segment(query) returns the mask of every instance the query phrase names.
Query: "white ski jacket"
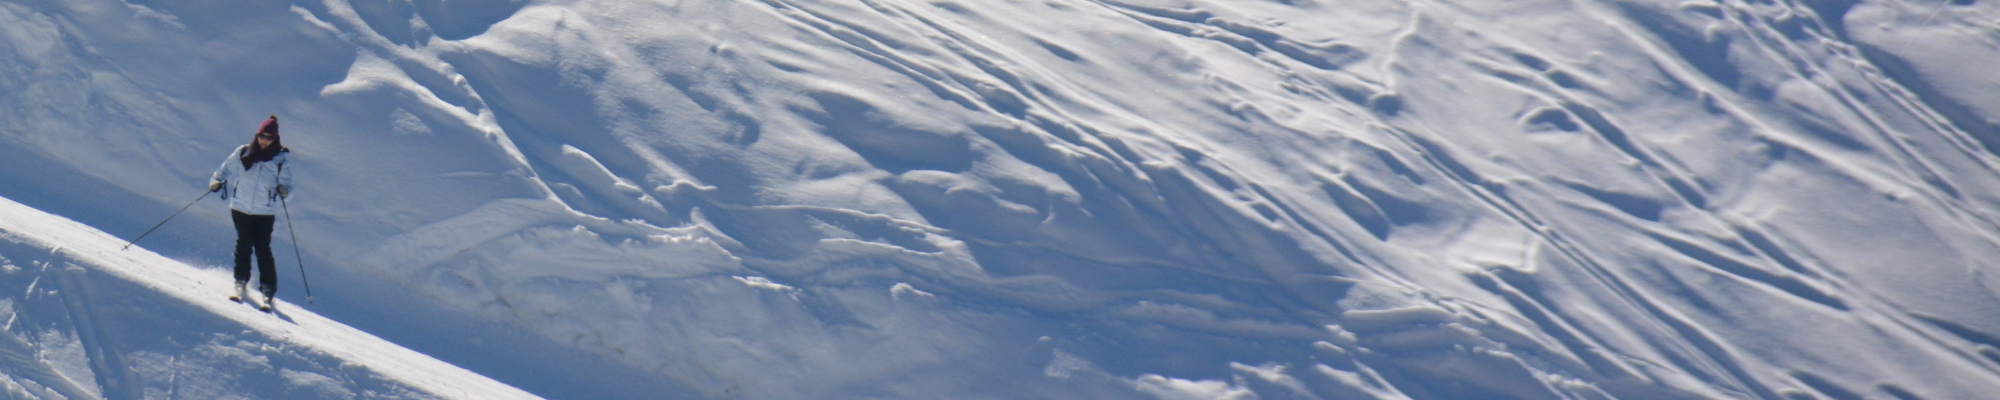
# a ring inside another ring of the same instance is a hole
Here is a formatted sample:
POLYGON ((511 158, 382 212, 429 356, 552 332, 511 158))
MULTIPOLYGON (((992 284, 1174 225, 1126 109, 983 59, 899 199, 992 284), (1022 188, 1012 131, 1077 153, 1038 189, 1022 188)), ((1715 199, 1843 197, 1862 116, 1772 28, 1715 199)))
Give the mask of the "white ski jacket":
POLYGON ((253 215, 274 215, 279 211, 280 203, 277 187, 283 185, 286 189, 288 194, 293 192, 291 172, 285 169, 289 151, 282 151, 270 160, 256 163, 247 169, 242 166, 241 158, 249 146, 243 145, 230 155, 213 174, 211 180, 225 183, 221 190, 223 198, 229 202, 231 209, 253 215))

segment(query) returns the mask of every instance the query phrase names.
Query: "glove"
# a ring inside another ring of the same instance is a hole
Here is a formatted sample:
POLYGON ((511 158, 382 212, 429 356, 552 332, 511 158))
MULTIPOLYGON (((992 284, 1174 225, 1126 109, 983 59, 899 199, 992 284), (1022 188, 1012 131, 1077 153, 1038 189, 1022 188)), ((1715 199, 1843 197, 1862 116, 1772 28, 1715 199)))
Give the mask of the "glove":
POLYGON ((286 185, 277 185, 276 188, 276 192, 279 197, 283 198, 288 197, 288 193, 289 189, 286 185))
POLYGON ((225 182, 217 180, 213 180, 208 184, 208 188, 210 192, 218 192, 223 186, 225 182))

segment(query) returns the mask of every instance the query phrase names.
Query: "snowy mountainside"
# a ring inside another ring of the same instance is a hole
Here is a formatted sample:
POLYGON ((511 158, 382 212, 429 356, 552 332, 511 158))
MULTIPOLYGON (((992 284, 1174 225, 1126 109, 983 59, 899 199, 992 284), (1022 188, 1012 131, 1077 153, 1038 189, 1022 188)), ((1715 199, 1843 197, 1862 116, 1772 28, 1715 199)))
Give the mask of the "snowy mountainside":
POLYGON ((530 399, 538 397, 281 302, 272 314, 222 298, 230 286, 227 271, 186 265, 140 249, 125 249, 125 241, 66 219, 42 213, 10 200, 0 199, 0 288, 11 294, 0 302, 6 320, 0 344, 0 389, 9 399, 306 398, 433 399, 439 398, 530 399))
MULTIPOLYGON (((2000 289, 1991 260, 2000 259, 2000 107, 1987 66, 2000 62, 1992 2, 1798 1, 798 1, 332 1, 262 2, 0 1, 0 56, 16 73, 0 77, 1 195, 114 232, 138 232, 195 194, 210 169, 266 114, 280 114, 300 169, 295 222, 325 290, 316 312, 546 397, 584 398, 636 392, 711 398, 1973 398, 2000 383, 2000 289), (498 355, 478 337, 507 336, 526 349, 498 355), (603 373, 640 377, 572 384, 603 373), (540 362, 575 351, 583 360, 540 362)), ((223 208, 208 203, 145 245, 175 257, 218 260, 228 234, 223 208)))

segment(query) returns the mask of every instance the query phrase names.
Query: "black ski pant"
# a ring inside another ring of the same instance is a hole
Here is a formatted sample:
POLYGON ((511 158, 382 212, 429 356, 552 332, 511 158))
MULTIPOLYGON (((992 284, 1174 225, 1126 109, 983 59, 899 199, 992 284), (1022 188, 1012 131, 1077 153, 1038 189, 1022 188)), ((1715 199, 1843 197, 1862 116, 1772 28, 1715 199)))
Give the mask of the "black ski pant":
POLYGON ((238 235, 235 248, 235 262, 234 277, 236 282, 240 284, 247 283, 251 276, 250 264, 252 254, 255 254, 258 266, 259 290, 266 295, 274 295, 277 288, 275 257, 272 252, 271 241, 276 219, 275 215, 254 215, 232 210, 232 220, 238 235))

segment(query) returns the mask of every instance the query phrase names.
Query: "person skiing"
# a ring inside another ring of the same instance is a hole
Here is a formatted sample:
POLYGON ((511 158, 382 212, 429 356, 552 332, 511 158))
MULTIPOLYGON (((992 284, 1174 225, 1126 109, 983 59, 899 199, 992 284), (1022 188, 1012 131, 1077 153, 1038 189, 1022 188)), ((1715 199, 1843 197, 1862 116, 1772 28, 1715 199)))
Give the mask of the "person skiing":
POLYGON ((282 144, 277 116, 273 115, 261 123, 251 143, 238 147, 213 174, 209 186, 210 192, 220 192, 230 206, 232 220, 237 234, 234 270, 236 292, 231 300, 247 301, 247 284, 251 275, 250 265, 252 254, 256 256, 260 280, 258 287, 265 300, 263 308, 267 310, 274 299, 277 287, 275 259, 272 253, 271 242, 280 201, 290 194, 292 174, 284 168, 289 150, 282 144))

